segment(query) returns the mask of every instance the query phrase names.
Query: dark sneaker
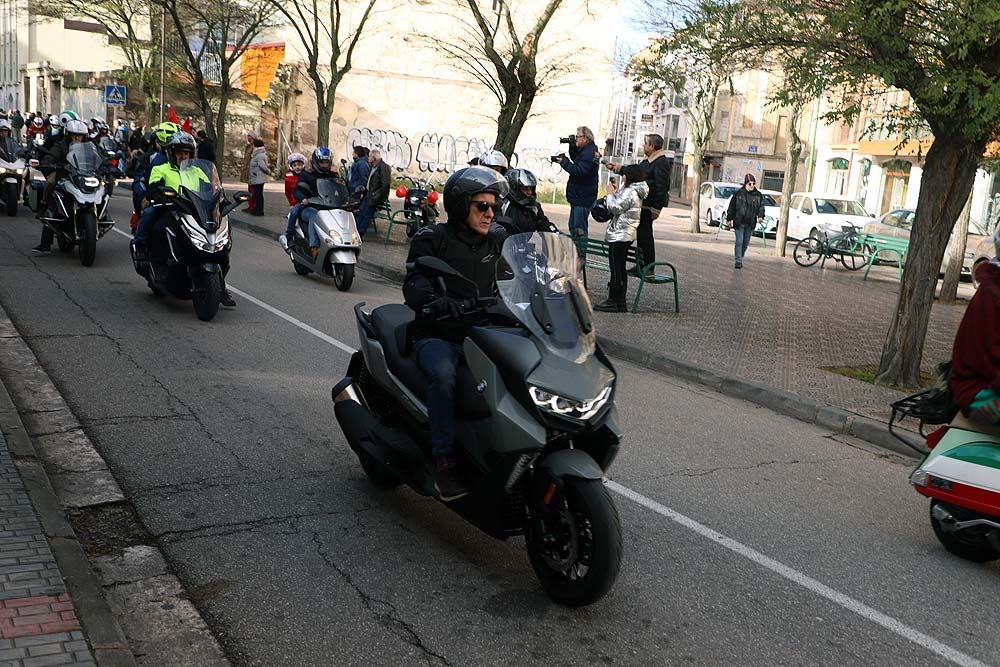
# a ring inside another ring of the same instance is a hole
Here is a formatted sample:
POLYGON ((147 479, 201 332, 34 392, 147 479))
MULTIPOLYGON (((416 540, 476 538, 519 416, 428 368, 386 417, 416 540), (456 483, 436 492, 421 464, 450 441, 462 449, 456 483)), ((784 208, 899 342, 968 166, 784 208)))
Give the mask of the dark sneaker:
POLYGON ((224 289, 221 294, 220 299, 220 304, 225 307, 230 308, 234 308, 237 304, 228 290, 229 289, 224 289))
POLYGON ((50 254, 51 250, 50 246, 45 246, 40 244, 40 245, 33 247, 32 250, 35 254, 44 255, 50 254))
POLYGON ((641 277, 640 271, 638 267, 633 267, 627 271, 627 275, 634 277, 641 277))
POLYGON ((436 457, 436 471, 435 491, 440 501, 449 502, 461 498, 468 494, 469 490, 462 481, 458 474, 457 461, 450 457, 436 457))
POLYGON ((742 262, 736 262, 735 265, 735 269, 741 269, 742 267, 742 262))

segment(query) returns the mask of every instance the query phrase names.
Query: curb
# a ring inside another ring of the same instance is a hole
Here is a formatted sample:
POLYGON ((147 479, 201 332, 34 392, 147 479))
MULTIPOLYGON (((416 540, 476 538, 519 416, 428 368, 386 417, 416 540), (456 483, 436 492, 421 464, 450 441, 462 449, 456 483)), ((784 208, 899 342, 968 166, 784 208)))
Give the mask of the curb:
MULTIPOLYGON (((702 385, 725 395, 750 402, 787 416, 831 430, 835 434, 852 436, 884 449, 915 459, 922 456, 898 440, 889 432, 887 423, 857 414, 835 406, 828 405, 778 389, 721 374, 715 371, 660 353, 651 352, 599 335, 596 340, 608 354, 658 372, 702 385)), ((403 271, 358 258, 358 267, 399 284, 403 282, 405 275, 403 271)), ((231 223, 253 234, 274 240, 278 234, 273 230, 230 215, 231 223)), ((918 442, 917 435, 913 433, 913 442, 918 442)))
POLYGON ((26 490, 29 496, 66 586, 73 600, 81 626, 90 644, 95 659, 100 667, 133 667, 137 665, 124 633, 106 600, 101 583, 91 566, 59 501, 4 383, 0 379, 0 426, 26 490))

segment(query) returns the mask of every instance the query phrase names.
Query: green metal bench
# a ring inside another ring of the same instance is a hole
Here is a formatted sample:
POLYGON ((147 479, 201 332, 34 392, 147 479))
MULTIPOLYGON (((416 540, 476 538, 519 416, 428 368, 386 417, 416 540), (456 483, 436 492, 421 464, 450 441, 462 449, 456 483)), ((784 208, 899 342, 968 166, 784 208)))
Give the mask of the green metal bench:
MULTIPOLYGON (((672 284, 674 293, 675 313, 679 313, 679 295, 676 268, 669 262, 653 262, 647 264, 643 262, 641 252, 636 245, 631 245, 627 251, 626 260, 641 268, 639 282, 633 302, 632 309, 633 314, 638 312, 638 306, 645 283, 658 284, 672 284), (657 273, 656 267, 667 267, 671 274, 657 273)), ((575 237, 574 241, 578 249, 585 259, 585 267, 610 272, 610 245, 603 240, 589 237, 575 237)))
POLYGON ((878 257, 881 251, 887 251, 895 254, 900 280, 902 279, 903 268, 910 239, 893 237, 883 235, 864 233, 860 239, 861 247, 867 247, 870 251, 864 278, 866 280, 872 266, 878 257))
POLYGON ((405 225, 411 219, 412 215, 410 212, 400 208, 399 210, 392 212, 388 215, 389 224, 387 226, 387 230, 384 241, 389 242, 393 225, 405 225))

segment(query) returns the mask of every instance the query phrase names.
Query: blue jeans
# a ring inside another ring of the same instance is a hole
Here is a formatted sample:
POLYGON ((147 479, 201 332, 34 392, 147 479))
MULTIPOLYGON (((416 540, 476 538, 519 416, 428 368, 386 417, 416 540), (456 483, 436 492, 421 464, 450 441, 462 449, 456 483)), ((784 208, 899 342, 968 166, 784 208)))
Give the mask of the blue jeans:
POLYGON ((320 239, 314 223, 314 219, 317 213, 316 208, 303 208, 300 213, 299 217, 308 224, 308 234, 311 248, 320 246, 320 239))
POLYGON ((155 219, 156 211, 155 207, 151 205, 141 211, 136 229, 133 235, 136 242, 143 243, 147 241, 147 237, 155 219))
POLYGON ((735 262, 742 263, 745 254, 749 246, 753 233, 753 227, 740 225, 735 225, 733 229, 735 236, 735 262))
POLYGON ((359 235, 363 236, 367 230, 374 216, 374 210, 371 204, 370 198, 366 195, 362 201, 355 217, 356 224, 359 235))
POLYGON ((415 342, 414 349, 418 365, 428 378, 427 397, 427 405, 431 436, 432 453, 435 457, 440 456, 454 457, 455 453, 454 435, 455 431, 455 388, 458 365, 464 358, 462 345, 437 338, 424 338, 415 342))
POLYGON ((588 223, 591 206, 583 206, 571 205, 569 220, 569 233, 571 237, 588 236, 588 223))
POLYGON ((295 227, 295 225, 302 209, 301 203, 296 203, 290 210, 286 227, 286 235, 293 234, 295 227))

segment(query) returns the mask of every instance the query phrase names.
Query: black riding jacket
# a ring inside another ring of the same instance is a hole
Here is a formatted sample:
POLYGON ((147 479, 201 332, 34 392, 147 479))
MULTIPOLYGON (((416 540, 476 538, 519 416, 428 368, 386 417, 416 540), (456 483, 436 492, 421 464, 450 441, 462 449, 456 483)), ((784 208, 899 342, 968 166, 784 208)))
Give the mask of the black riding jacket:
POLYGON ((510 235, 522 233, 543 232, 558 232, 558 228, 550 222, 543 212, 541 205, 537 202, 527 206, 518 203, 508 196, 503 199, 500 215, 495 220, 510 235))
POLYGON ((494 235, 482 236, 474 233, 463 223, 450 222, 423 227, 412 239, 407 260, 407 271, 403 286, 404 302, 417 313, 417 320, 411 330, 412 339, 435 337, 460 343, 466 336, 471 323, 460 319, 436 320, 422 317, 423 307, 440 296, 435 290, 432 281, 415 270, 414 263, 418 257, 432 256, 443 260, 460 273, 476 283, 476 295, 468 283, 452 279, 445 279, 448 297, 463 300, 476 296, 489 297, 494 296, 496 283, 496 265, 500 257, 502 241, 494 235))

